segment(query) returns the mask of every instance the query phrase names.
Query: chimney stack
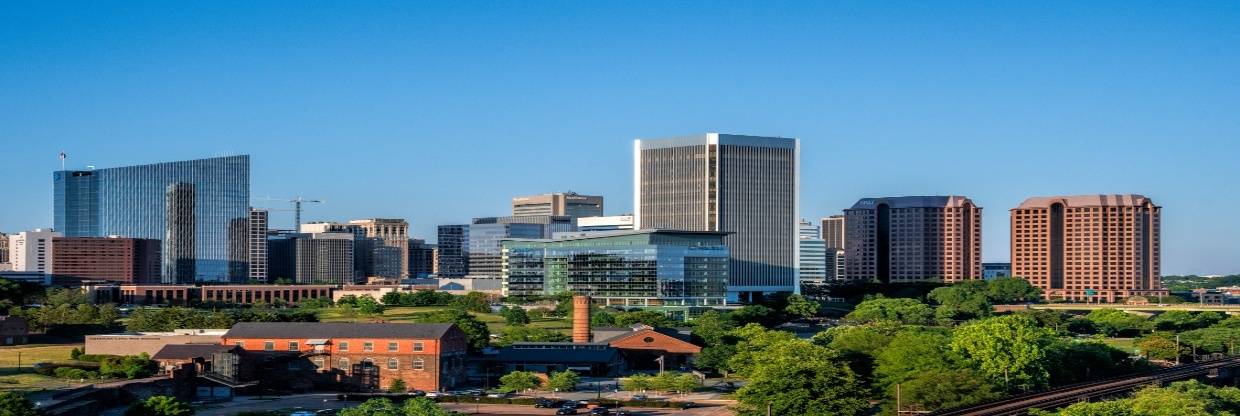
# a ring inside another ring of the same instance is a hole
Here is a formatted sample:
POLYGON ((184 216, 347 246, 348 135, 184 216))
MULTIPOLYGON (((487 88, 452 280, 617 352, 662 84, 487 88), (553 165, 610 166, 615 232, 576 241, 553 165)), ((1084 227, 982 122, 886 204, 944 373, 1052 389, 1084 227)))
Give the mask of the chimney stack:
POLYGON ((572 339, 574 343, 587 343, 591 342, 592 336, 590 328, 590 296, 577 295, 573 297, 573 316, 572 339))

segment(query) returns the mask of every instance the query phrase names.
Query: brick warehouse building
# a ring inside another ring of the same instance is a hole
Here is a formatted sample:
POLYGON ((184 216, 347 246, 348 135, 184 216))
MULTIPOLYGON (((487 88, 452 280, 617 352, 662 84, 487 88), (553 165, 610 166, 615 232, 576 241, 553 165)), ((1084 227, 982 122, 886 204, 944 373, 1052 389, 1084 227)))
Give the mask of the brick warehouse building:
POLYGON ((1112 302, 1132 296, 1167 296, 1160 279, 1160 207, 1141 194, 1031 197, 1011 211, 1011 243, 1012 275, 1028 280, 1031 284, 1043 290, 1044 297, 1051 299, 1112 302))
POLYGON ((356 390, 388 389, 394 380, 401 379, 410 390, 438 391, 452 388, 465 381, 465 361, 468 345, 464 332, 452 324, 354 323, 268 323, 250 322, 235 324, 222 338, 221 344, 236 346, 240 361, 235 378, 241 380, 260 380, 274 388, 302 389, 317 388, 356 390))

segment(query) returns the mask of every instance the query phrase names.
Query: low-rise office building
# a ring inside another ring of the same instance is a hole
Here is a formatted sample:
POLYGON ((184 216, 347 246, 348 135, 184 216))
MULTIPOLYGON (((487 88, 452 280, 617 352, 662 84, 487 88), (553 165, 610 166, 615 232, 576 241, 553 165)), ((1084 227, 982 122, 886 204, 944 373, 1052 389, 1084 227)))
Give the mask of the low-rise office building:
POLYGON ((198 344, 210 344, 219 345, 221 338, 227 330, 221 329, 179 329, 174 331, 164 332, 145 332, 97 335, 86 335, 84 353, 95 355, 135 355, 143 353, 153 356, 167 345, 198 344))
POLYGON ((591 296, 599 304, 638 307, 697 307, 720 306, 726 304, 729 250, 723 243, 724 232, 659 230, 647 229, 634 231, 623 231, 560 239, 511 239, 503 242, 503 295, 508 296, 537 296, 566 292, 591 296))
POLYGON ((296 304, 311 299, 332 299, 332 294, 337 288, 333 285, 211 285, 201 287, 201 301, 205 303, 209 302, 245 305, 260 303, 270 304, 275 303, 296 304))
POLYGON ((235 377, 239 379, 260 379, 265 382, 308 380, 316 384, 334 385, 341 388, 368 390, 389 388, 394 380, 401 380, 407 388, 428 391, 439 391, 453 388, 464 381, 464 363, 468 345, 465 333, 452 324, 350 323, 266 323, 251 322, 235 324, 223 337, 221 344, 236 347, 242 363, 235 377))

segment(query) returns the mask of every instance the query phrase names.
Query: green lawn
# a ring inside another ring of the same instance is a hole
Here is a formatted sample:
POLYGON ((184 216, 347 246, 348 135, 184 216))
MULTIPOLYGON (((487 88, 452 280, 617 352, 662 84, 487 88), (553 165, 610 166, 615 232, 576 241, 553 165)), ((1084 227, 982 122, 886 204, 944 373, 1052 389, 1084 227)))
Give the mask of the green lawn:
POLYGON ((1105 338, 1103 342, 1113 347, 1121 350, 1127 352, 1132 353, 1135 349, 1135 338, 1105 338))
POLYGON ((26 392, 44 390, 58 389, 72 386, 75 384, 67 380, 31 373, 23 373, 0 376, 0 391, 11 391, 26 392))
POLYGON ((70 351, 75 348, 81 348, 82 344, 66 344, 64 345, 31 345, 0 347, 0 391, 34 391, 67 387, 73 384, 65 380, 33 373, 33 364, 39 362, 65 362, 70 361, 70 351), (20 352, 20 373, 17 365, 20 352))

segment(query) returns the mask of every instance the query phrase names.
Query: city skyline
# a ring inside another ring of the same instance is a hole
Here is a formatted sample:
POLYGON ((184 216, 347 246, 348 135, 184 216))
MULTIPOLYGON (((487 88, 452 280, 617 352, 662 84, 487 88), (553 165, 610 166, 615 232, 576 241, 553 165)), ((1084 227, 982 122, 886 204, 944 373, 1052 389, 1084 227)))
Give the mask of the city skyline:
POLYGON ((841 212, 859 198, 910 195, 967 195, 984 209, 982 261, 1008 261, 1008 210, 1034 196, 1133 193, 1149 196, 1163 206, 1163 273, 1226 274, 1240 270, 1232 236, 1240 232, 1240 219, 1225 214, 1240 198, 1226 191, 1240 170, 1230 159, 1240 152, 1240 129, 1232 119, 1240 92, 1230 75, 1240 71, 1240 28, 1232 24, 1240 10, 1217 5, 1124 6, 1126 13, 1113 13, 1118 3, 894 10, 875 5, 804 5, 776 10, 740 5, 719 8, 580 5, 536 12, 519 5, 434 5, 436 14, 408 5, 291 9, 260 5, 204 6, 194 12, 163 4, 126 12, 87 3, 69 13, 51 5, 9 6, 0 52, 16 58, 0 63, 0 86, 11 99, 0 105, 0 142, 4 143, 5 204, 0 204, 0 231, 12 233, 53 226, 50 172, 59 170, 58 152, 67 152, 66 169, 128 166, 231 154, 251 154, 253 205, 272 209, 272 228, 288 228, 288 205, 259 199, 303 195, 329 201, 306 207, 306 222, 378 217, 407 219, 413 237, 434 240, 436 226, 509 213, 512 196, 571 191, 606 197, 606 215, 632 212, 632 140, 711 132, 797 137, 802 140, 800 217, 811 221, 841 212), (686 34, 682 23, 703 15, 734 23, 686 34), (117 26, 113 22, 132 18, 141 23, 117 26), (691 65, 724 59, 727 65, 691 65))

